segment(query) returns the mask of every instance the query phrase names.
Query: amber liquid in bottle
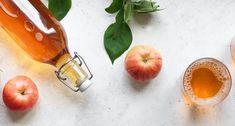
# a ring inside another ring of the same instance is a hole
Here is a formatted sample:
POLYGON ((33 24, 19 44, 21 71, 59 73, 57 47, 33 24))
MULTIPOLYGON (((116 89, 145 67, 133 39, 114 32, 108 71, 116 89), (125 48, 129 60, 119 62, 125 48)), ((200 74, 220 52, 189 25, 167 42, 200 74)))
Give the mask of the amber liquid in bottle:
POLYGON ((62 55, 69 52, 68 51, 66 44, 66 39, 64 34, 65 34, 62 28, 58 22, 44 7, 46 7, 41 5, 42 3, 38 0, 30 0, 31 3, 35 5, 35 7, 36 7, 41 10, 43 16, 40 18, 48 18, 42 20, 48 20, 44 25, 49 28, 53 28, 54 32, 48 33, 46 33, 39 28, 26 15, 18 8, 12 0, 1 0, 0 2, 1 10, 0 8, 0 13, 1 23, 3 27, 16 41, 25 51, 35 59, 41 62, 49 63, 54 65, 56 64, 56 60, 62 55))
POLYGON ((44 4, 39 0, 26 0, 22 1, 16 0, 0 0, 0 26, 14 39, 17 44, 33 58, 39 62, 51 64, 59 69, 64 65, 63 69, 61 69, 61 73, 65 75, 70 81, 74 87, 79 87, 81 83, 83 83, 88 77, 87 73, 76 63, 78 62, 73 61, 67 64, 65 63, 73 59, 72 58, 67 48, 67 40, 66 35, 61 25, 52 15, 44 4))

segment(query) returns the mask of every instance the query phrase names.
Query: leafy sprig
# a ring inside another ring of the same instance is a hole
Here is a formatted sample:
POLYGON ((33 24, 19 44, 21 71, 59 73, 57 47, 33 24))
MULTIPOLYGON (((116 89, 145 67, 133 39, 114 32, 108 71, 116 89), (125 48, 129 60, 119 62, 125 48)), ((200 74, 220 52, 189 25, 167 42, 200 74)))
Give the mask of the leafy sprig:
POLYGON ((146 13, 153 12, 161 10, 159 5, 157 5, 155 1, 149 0, 113 0, 112 4, 107 8, 104 10, 108 13, 112 14, 118 12, 115 23, 111 24, 106 30, 104 34, 104 45, 110 59, 112 63, 126 51, 130 46, 132 42, 132 33, 130 28, 127 23, 130 21, 134 13, 134 12, 139 13, 146 13))
MULTIPOLYGON (((132 42, 132 33, 128 23, 131 20, 134 13, 146 13, 153 12, 161 10, 159 5, 157 5, 155 1, 149 0, 113 0, 113 1, 110 6, 105 9, 106 12, 110 14, 118 13, 116 16, 116 21, 110 25, 108 27, 105 32, 104 37, 104 44, 106 51, 107 52, 112 63, 126 51, 130 46, 132 42)), ((62 20, 67 14, 70 9, 72 4, 71 0, 49 0, 49 9, 58 20, 62 20)))
POLYGON ((124 8, 122 7, 116 17, 116 22, 110 25, 105 32, 104 36, 105 42, 105 48, 112 62, 112 64, 115 60, 117 58, 124 52, 128 49, 131 43, 132 39, 132 34, 130 29, 127 23, 125 22, 124 17, 124 8))

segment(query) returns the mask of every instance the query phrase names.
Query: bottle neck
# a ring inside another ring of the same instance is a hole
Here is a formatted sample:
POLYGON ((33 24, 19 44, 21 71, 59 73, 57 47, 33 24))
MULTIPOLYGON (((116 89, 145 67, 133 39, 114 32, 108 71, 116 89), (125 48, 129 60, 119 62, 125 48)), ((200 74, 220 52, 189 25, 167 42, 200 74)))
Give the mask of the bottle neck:
POLYGON ((72 58, 72 56, 70 54, 66 53, 64 54, 58 58, 57 63, 56 61, 55 67, 58 69, 65 63, 71 60, 72 58))
POLYGON ((57 74, 58 79, 67 86, 75 91, 81 90, 81 91, 85 90, 87 88, 87 83, 86 85, 86 88, 84 89, 84 82, 88 83, 87 82, 89 77, 88 76, 87 72, 81 67, 81 62, 76 60, 76 57, 71 57, 71 55, 69 54, 65 54, 60 57, 55 65, 58 71, 56 72, 57 74), (83 88, 82 86, 83 84, 83 88))

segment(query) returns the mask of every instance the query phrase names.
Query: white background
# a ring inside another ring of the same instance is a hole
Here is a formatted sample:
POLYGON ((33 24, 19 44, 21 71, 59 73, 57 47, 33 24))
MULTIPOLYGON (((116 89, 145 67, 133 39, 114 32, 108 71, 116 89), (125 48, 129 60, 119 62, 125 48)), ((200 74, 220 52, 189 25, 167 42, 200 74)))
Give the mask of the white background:
POLYGON ((1 99, 0 114, 0 125, 3 126, 66 126, 70 126, 74 125, 79 126, 182 126, 231 126, 235 125, 235 102, 234 85, 229 95, 223 103, 213 108, 202 110, 195 110, 186 105, 182 97, 180 89, 183 72, 190 63, 199 58, 206 57, 213 57, 219 59, 228 66, 234 78, 235 67, 232 64, 229 47, 230 41, 235 34, 235 0, 161 0, 157 1, 164 10, 156 13, 144 15, 136 15, 130 23, 134 38, 132 46, 139 44, 151 44, 161 52, 163 59, 163 67, 159 76, 146 86, 141 86, 130 79, 125 71, 123 63, 126 53, 121 57, 112 65, 104 49, 103 42, 103 34, 108 25, 114 22, 114 16, 105 13, 104 8, 110 4, 112 0, 73 0, 73 5, 71 10, 62 23, 67 33, 70 52, 78 51, 85 59, 89 65, 94 75, 94 84, 84 93, 74 93, 62 85, 57 79, 54 74, 54 68, 48 65, 39 63, 32 60, 6 35, 1 32, 0 39, 0 68, 2 69, 0 85, 1 90, 6 82, 13 77, 21 74, 29 76, 34 80, 38 87, 40 94, 39 102, 32 110, 26 113, 14 113, 7 110, 1 99))

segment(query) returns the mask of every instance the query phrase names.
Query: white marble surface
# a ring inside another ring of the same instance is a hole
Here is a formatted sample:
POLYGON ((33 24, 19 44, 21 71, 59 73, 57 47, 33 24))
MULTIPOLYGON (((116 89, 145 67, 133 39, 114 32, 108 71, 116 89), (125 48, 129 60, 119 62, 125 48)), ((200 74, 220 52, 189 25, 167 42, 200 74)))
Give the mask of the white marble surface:
POLYGON ((112 65, 103 47, 103 34, 107 26, 114 21, 114 16, 105 13, 104 8, 110 4, 111 0, 73 0, 73 5, 72 9, 62 23, 67 33, 69 40, 69 47, 71 52, 78 51, 85 58, 94 74, 94 84, 84 93, 73 93, 62 85, 56 78, 54 74, 54 68, 48 65, 38 63, 25 56, 24 52, 14 44, 12 40, 2 33, 0 36, 0 67, 3 71, 1 75, 0 87, 2 88, 8 79, 20 74, 26 75, 32 78, 37 84, 40 94, 39 102, 32 110, 26 113, 15 113, 8 111, 1 101, 0 112, 0 126, 62 126, 66 125, 71 126, 146 126, 231 126, 235 125, 235 98, 234 85, 229 95, 224 102, 216 107, 207 110, 199 111, 192 110, 184 102, 180 90, 182 75, 187 66, 193 61, 202 57, 213 57, 218 59, 226 64, 234 77, 235 68, 232 64, 229 49, 229 44, 232 37, 235 33, 235 0, 158 0, 158 3, 166 10, 149 15, 137 15, 130 23, 134 38, 132 46, 139 44, 151 44, 162 52, 163 60, 163 68, 159 76, 148 85, 144 87, 139 86, 129 79, 123 65, 125 54, 121 57, 112 65))

